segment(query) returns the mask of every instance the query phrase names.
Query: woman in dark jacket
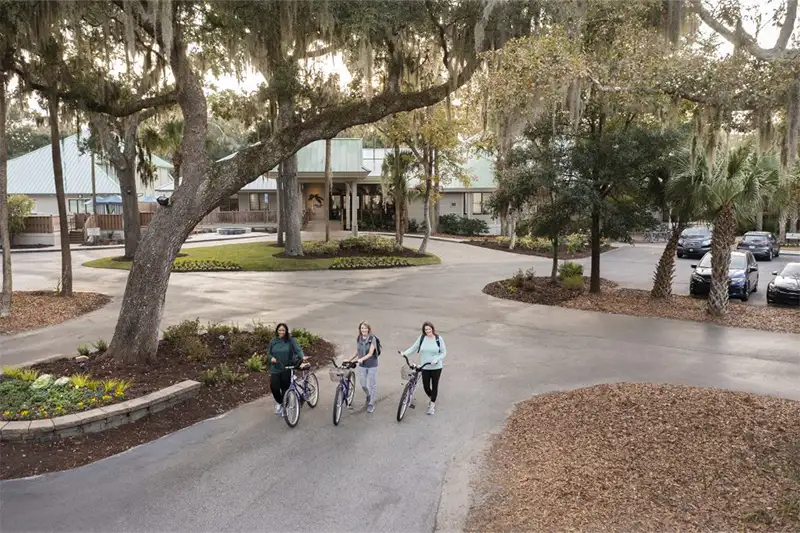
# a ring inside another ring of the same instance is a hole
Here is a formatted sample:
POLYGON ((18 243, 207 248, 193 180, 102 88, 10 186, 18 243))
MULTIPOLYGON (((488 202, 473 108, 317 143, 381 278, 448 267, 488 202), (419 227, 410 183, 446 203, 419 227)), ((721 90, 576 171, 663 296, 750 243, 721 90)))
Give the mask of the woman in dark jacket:
POLYGON ((284 323, 279 323, 276 329, 276 335, 270 343, 268 350, 271 364, 270 368, 271 390, 276 403, 275 408, 275 414, 282 417, 282 408, 283 396, 290 386, 291 372, 285 367, 298 365, 306 358, 300 346, 291 336, 288 326, 284 323))

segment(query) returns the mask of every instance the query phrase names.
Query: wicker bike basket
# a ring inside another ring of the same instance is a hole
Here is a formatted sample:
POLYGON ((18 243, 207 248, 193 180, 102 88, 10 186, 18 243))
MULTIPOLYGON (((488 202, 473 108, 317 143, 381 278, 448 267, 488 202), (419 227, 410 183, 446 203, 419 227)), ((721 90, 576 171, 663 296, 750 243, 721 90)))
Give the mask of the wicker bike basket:
POLYGON ((401 379, 405 381, 409 381, 415 378, 417 372, 406 365, 401 366, 401 379))

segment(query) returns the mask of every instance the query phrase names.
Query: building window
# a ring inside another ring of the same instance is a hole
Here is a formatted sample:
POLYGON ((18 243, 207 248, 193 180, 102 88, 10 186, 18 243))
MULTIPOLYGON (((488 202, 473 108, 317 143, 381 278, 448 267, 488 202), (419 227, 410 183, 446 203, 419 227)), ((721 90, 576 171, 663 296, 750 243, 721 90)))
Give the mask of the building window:
POLYGON ((262 211, 267 209, 266 194, 262 193, 250 193, 249 196, 249 211, 262 211))
POLYGON ((485 207, 485 203, 489 197, 489 193, 482 193, 476 192, 472 194, 472 215, 482 215, 486 214, 485 207))
POLYGON ((87 199, 68 199, 68 213, 89 213, 91 210, 91 205, 86 206, 87 199))
POLYGON ((239 211, 239 199, 238 195, 234 195, 222 201, 220 205, 220 211, 239 211))

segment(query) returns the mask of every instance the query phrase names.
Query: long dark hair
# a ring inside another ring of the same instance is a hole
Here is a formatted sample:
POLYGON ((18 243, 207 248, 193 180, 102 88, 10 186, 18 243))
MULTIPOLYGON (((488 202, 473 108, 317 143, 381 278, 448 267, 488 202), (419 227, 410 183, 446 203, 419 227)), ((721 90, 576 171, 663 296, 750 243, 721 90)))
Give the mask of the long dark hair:
POLYGON ((427 321, 425 321, 422 326, 421 330, 423 336, 426 336, 425 328, 428 326, 430 327, 434 336, 437 336, 435 327, 431 322, 427 321))
POLYGON ((291 335, 290 330, 287 325, 288 324, 283 323, 279 323, 276 327, 275 332, 275 338, 281 339, 280 338, 278 331, 282 326, 285 329, 286 333, 282 340, 285 342, 290 342, 291 338, 291 335))

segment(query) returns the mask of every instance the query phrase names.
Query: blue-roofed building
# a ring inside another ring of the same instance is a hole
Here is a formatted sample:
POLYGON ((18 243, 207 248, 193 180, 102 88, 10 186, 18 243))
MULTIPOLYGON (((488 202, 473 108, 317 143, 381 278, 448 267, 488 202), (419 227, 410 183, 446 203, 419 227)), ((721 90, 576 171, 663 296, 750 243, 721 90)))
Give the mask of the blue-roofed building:
MULTIPOLYGON (((51 148, 50 144, 8 161, 8 195, 26 195, 34 201, 34 214, 58 214, 51 148)), ((81 152, 77 134, 63 138, 61 145, 62 166, 67 207, 70 213, 82 213, 91 212, 91 202, 87 205, 86 200, 92 199, 92 158, 89 152, 81 152)), ((96 157, 94 162, 96 194, 101 197, 121 194, 118 179, 114 170, 108 163, 96 157)), ((137 190, 139 197, 152 196, 159 184, 171 182, 172 164, 154 155, 152 163, 156 168, 156 184, 138 183, 137 190)))

